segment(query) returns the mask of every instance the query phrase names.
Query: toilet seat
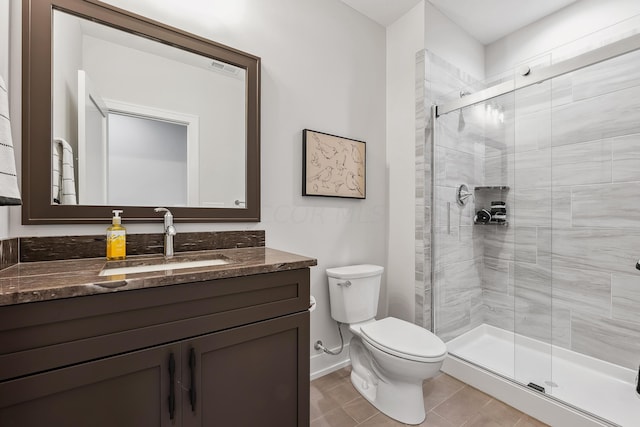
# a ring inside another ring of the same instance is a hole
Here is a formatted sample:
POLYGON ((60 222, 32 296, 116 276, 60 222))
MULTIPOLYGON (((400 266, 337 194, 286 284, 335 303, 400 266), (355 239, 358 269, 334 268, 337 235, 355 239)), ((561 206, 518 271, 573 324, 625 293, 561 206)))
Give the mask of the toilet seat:
POLYGON ((446 347, 443 341, 431 332, 416 325, 393 317, 388 317, 383 319, 362 325, 360 328, 362 338, 371 345, 382 351, 401 358, 420 362, 429 363, 438 362, 444 359, 447 352, 446 347))

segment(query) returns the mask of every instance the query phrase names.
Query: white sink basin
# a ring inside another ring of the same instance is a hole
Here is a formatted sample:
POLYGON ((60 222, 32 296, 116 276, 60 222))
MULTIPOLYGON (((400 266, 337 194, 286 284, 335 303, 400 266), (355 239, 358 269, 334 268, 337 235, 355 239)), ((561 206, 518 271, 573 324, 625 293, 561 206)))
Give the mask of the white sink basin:
POLYGON ((110 268, 104 269, 98 274, 101 276, 106 276, 126 274, 172 270, 213 266, 229 264, 229 261, 222 259, 211 259, 207 260, 190 261, 180 262, 166 263, 160 264, 110 268))

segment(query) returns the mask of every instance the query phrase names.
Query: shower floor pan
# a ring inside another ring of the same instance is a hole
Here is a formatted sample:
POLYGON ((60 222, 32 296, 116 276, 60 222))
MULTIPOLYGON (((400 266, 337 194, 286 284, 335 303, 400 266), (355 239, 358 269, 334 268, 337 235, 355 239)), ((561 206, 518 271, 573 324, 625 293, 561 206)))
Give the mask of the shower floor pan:
POLYGON ((497 398, 513 405, 548 423, 559 426, 614 425, 633 427, 640 425, 640 398, 635 391, 636 372, 613 364, 488 325, 484 324, 446 343, 449 353, 454 356, 445 361, 444 371, 492 394, 497 398), (500 381, 501 376, 526 384, 532 383, 545 388, 544 394, 555 399, 541 398, 542 393, 517 386, 507 380, 500 381), (587 420, 567 406, 568 413, 562 414, 563 405, 552 401, 556 399, 594 415, 587 420), (497 374, 483 377, 483 371, 473 365, 479 365, 497 374), (546 408, 545 401, 551 406, 546 408))

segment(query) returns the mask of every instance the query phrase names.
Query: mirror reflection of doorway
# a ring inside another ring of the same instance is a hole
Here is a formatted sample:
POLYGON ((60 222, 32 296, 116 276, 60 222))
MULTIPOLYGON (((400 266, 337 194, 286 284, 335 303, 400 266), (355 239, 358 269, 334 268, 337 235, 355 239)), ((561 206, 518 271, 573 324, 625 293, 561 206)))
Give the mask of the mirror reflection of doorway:
POLYGON ((84 71, 78 69, 78 173, 76 177, 79 204, 132 206, 197 206, 199 202, 199 120, 197 116, 103 98, 84 71))
POLYGON ((166 204, 172 206, 186 206, 188 201, 187 142, 187 128, 186 124, 165 121, 144 117, 113 112, 108 112, 108 167, 107 192, 108 204, 128 206, 133 205, 152 206, 166 204))

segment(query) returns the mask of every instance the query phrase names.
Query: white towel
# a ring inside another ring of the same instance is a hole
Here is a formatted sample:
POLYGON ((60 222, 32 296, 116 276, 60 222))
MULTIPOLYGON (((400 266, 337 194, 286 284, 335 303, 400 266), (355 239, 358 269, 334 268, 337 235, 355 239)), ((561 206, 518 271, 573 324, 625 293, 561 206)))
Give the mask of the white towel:
POLYGON ((62 153, 61 152, 61 145, 54 141, 51 148, 52 156, 52 176, 51 180, 52 186, 52 190, 51 199, 53 204, 61 204, 61 198, 60 191, 62 179, 61 171, 62 167, 61 162, 62 153))
POLYGON ((12 140, 9 116, 8 97, 7 87, 3 78, 0 75, 0 205, 21 205, 21 198, 18 185, 14 151, 12 140))
POLYGON ((77 204, 76 190, 75 186, 74 167, 73 152, 72 148, 68 142, 62 138, 55 137, 52 147, 52 195, 53 203, 57 204, 72 205, 77 204))

